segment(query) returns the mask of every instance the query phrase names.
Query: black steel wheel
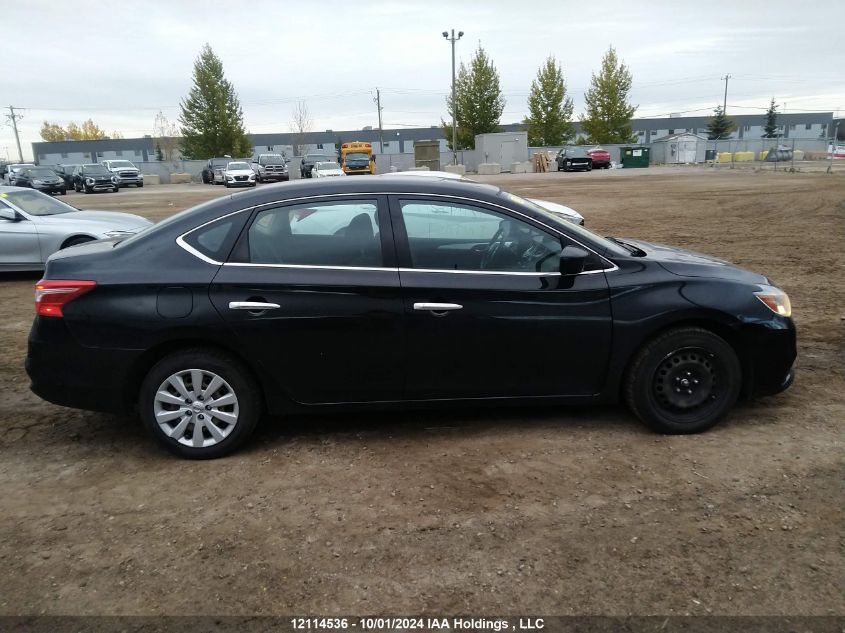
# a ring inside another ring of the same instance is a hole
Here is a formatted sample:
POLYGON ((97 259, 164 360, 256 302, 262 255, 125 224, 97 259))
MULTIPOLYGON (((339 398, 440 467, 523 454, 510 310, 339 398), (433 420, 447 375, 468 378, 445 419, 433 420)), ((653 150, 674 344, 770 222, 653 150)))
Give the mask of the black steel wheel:
POLYGON ((636 356, 628 372, 625 387, 625 398, 632 411, 644 422, 659 432, 677 434, 696 433, 710 428, 726 415, 738 398, 741 385, 741 367, 735 351, 724 339, 709 331, 701 328, 688 327, 671 330, 646 343, 636 356))

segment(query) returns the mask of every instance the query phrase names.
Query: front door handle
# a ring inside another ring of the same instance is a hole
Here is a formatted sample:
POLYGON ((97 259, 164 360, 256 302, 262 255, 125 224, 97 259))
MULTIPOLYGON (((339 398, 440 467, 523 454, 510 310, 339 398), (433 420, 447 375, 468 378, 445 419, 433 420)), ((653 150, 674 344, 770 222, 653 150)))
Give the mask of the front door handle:
POLYGON ((421 302, 412 304, 415 311, 428 311, 438 313, 459 310, 463 308, 463 305, 452 303, 438 303, 421 302))
POLYGON ((236 310, 259 311, 263 311, 273 309, 277 309, 281 307, 280 304, 266 302, 248 301, 233 301, 228 304, 229 309, 236 310))

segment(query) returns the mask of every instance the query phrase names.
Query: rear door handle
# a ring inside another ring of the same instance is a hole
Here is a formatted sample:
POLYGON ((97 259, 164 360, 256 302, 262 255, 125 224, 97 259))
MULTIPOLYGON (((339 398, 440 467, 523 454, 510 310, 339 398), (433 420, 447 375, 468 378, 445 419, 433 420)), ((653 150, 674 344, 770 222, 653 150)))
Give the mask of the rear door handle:
POLYGON ((229 309, 236 310, 261 311, 281 308, 280 304, 266 302, 246 301, 233 301, 228 304, 229 309))
POLYGON ((463 308, 463 305, 452 303, 436 303, 420 302, 413 305, 414 310, 420 311, 443 312, 459 310, 463 308))

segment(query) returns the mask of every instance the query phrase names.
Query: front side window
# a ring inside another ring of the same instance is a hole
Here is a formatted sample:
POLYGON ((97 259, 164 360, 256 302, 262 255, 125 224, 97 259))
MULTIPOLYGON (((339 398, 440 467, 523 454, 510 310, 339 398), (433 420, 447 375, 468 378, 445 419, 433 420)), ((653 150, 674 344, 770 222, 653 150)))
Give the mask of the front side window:
POLYGON ((407 235, 412 267, 423 269, 510 272, 558 272, 562 245, 559 238, 536 228, 524 222, 499 213, 464 204, 423 200, 401 200, 400 207, 407 235))
POLYGON ((341 201, 310 203, 268 209, 258 213, 248 232, 249 262, 263 264, 343 267, 381 267, 383 263, 379 236, 378 205, 376 200, 345 200, 341 201))

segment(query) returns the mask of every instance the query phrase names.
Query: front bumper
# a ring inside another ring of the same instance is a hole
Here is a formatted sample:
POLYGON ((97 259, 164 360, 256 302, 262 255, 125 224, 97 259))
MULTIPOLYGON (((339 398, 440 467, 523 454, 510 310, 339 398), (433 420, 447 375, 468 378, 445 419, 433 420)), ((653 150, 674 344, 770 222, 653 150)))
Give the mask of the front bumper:
POLYGON ((83 182, 82 187, 87 189, 91 191, 112 191, 118 187, 118 184, 110 181, 106 182, 95 182, 94 184, 90 184, 83 182))
POLYGON ((793 384, 795 377, 795 362, 797 355, 797 341, 796 332, 791 320, 779 318, 771 323, 779 323, 782 327, 775 328, 758 324, 750 327, 743 338, 745 352, 743 365, 745 393, 747 397, 771 395, 784 391, 793 384))
POLYGON ((289 181, 290 177, 288 171, 283 173, 266 173, 261 175, 261 180, 265 182, 274 181, 280 182, 284 182, 289 181))
POLYGON ((134 177, 127 177, 117 176, 118 180, 118 184, 121 186, 136 185, 142 185, 144 181, 142 177, 138 176, 134 177))
POLYGON ((66 191, 66 185, 63 183, 57 183, 59 184, 37 185, 33 184, 33 188, 38 191, 45 193, 58 193, 66 191))

